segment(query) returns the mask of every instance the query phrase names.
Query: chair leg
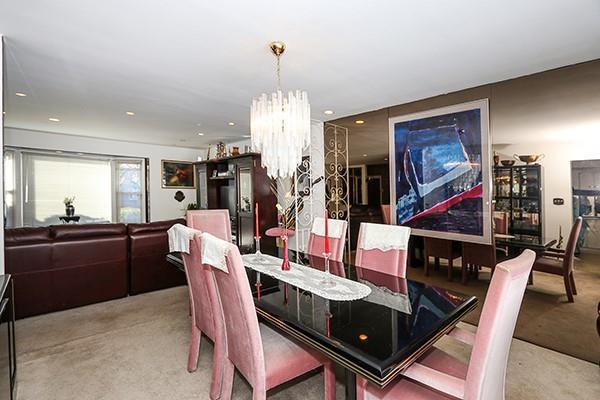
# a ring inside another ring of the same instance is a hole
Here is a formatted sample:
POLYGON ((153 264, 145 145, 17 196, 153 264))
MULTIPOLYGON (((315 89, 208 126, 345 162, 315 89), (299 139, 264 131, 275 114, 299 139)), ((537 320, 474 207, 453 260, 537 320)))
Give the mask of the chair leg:
POLYGON ((452 281, 453 267, 453 261, 454 260, 450 259, 448 261, 448 281, 452 281))
POLYGON ((223 393, 230 393, 232 388, 230 386, 227 392, 227 388, 224 388, 224 377, 226 372, 227 364, 232 365, 227 358, 223 341, 217 337, 214 342, 213 359, 211 378, 210 395, 210 399, 219 399, 223 398, 223 393))
POLYGON ((434 267, 435 271, 439 271, 440 267, 440 261, 439 257, 434 257, 434 267))
POLYGON ((577 291, 575 283, 574 276, 573 272, 571 270, 570 277, 570 285, 572 289, 573 294, 576 295, 577 295, 577 291))
POLYGON ((574 301, 573 294, 570 283, 570 279, 568 275, 564 275, 563 277, 566 291, 568 299, 569 302, 573 303, 574 301))
MULTIPOLYGON (((211 400, 231 400, 234 378, 235 367, 229 359, 225 358, 223 362, 222 369, 222 378, 221 397, 214 397, 212 392, 211 395, 211 400)), ((253 388, 253 393, 255 392, 253 388)))
POLYGON ((197 369, 201 340, 202 335, 200 330, 193 324, 192 327, 190 344, 188 360, 188 372, 193 372, 197 369))
POLYGON ((335 400, 336 396, 336 383, 335 374, 333 368, 333 364, 330 362, 325 363, 323 368, 324 370, 324 396, 325 400, 335 400))
POLYGON ((468 279, 468 273, 467 268, 468 270, 468 266, 463 257, 462 264, 462 283, 463 285, 467 285, 468 279))
POLYGON ((253 390, 253 395, 252 399, 255 400, 266 400, 266 389, 264 385, 261 385, 261 387, 254 387, 253 390))
POLYGON ((529 275, 528 282, 529 285, 533 285, 534 284, 533 279, 533 270, 532 270, 529 275))
POLYGON ((424 254, 424 274, 425 276, 429 276, 429 257, 426 251, 424 254))

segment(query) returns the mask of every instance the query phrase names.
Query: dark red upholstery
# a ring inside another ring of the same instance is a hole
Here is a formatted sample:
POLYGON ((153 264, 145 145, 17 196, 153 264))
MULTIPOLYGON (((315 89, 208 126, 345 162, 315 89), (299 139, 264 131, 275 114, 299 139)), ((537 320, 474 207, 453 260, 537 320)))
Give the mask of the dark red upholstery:
POLYGON ((166 256, 169 251, 168 244, 167 230, 176 223, 186 225, 185 219, 175 219, 177 220, 162 221, 144 224, 128 224, 128 231, 130 242, 130 282, 129 291, 132 295, 186 284, 185 275, 166 261, 166 256))
POLYGON ((9 229, 5 231, 5 244, 6 272, 12 274, 14 284, 16 317, 21 318, 127 296, 127 239, 125 224, 90 224, 90 225, 56 226, 45 228, 25 228, 9 229))

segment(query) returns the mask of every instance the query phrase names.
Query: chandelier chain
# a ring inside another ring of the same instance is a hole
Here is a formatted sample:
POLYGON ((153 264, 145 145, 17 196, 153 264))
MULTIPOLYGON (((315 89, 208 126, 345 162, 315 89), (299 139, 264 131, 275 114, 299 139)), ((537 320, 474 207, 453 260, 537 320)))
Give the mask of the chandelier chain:
POLYGON ((276 67, 277 85, 277 90, 280 91, 281 91, 281 81, 280 62, 280 55, 276 55, 276 67))

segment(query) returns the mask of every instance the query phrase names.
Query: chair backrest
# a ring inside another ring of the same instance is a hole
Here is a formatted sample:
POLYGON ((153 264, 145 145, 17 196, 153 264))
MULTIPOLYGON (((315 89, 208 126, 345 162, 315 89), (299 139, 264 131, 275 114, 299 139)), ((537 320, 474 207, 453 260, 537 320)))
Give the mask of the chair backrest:
MULTIPOLYGON (((344 220, 328 219, 329 233, 329 248, 331 255, 330 260, 342 262, 344 254, 345 241, 347 230, 347 222, 344 220)), ((316 217, 313 222, 313 228, 310 234, 306 253, 321 257, 325 249, 325 239, 323 231, 320 229, 313 229, 317 226, 322 226, 324 223, 324 218, 316 217)))
POLYGON ((185 271, 187 278, 192 310, 192 317, 196 326, 213 341, 215 340, 215 330, 213 316, 212 306, 210 302, 209 290, 214 290, 214 282, 211 275, 209 276, 210 270, 202 264, 201 255, 201 239, 197 235, 190 244, 190 254, 182 253, 185 271))
POLYGON ((390 217, 391 209, 391 205, 387 204, 383 204, 382 203, 381 208, 383 219, 383 223, 386 224, 390 224, 391 222, 391 215, 390 217))
POLYGON ((502 262, 497 265, 488 290, 480 318, 466 378, 465 393, 464 400, 504 400, 504 388, 507 362, 513 334, 529 275, 536 257, 535 252, 527 249, 518 257, 502 262))
POLYGON ((228 209, 214 209, 212 210, 193 210, 187 211, 187 226, 199 230, 203 232, 207 232, 218 238, 231 242, 232 235, 231 232, 231 223, 228 209))
POLYGON ((571 271, 573 267, 574 255, 582 226, 582 217, 577 217, 571 229, 568 240, 566 245, 564 257, 563 262, 563 268, 567 271, 571 271))
POLYGON ((508 234, 509 218, 509 213, 502 211, 494 211, 493 215, 494 225, 494 233, 503 234, 508 234))
MULTIPOLYGON (((384 251, 378 248, 364 249, 365 238, 367 234, 367 223, 361 223, 358 237, 355 264, 358 268, 369 269, 402 278, 406 278, 406 272, 408 253, 408 249, 391 249, 384 251)), ((409 228, 396 225, 388 225, 385 230, 397 231, 398 235, 402 235, 404 230, 409 228)))
POLYGON ((227 242, 226 263, 228 272, 212 267, 211 269, 217 289, 217 300, 212 302, 215 321, 216 334, 225 338, 227 356, 244 377, 254 386, 258 383, 265 381, 265 374, 264 355, 260 330, 249 283, 239 250, 235 245, 227 242))

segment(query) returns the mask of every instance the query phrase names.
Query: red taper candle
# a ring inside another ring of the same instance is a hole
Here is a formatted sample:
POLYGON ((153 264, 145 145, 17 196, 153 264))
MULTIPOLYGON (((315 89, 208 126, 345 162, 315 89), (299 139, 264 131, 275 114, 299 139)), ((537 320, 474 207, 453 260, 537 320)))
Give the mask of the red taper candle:
POLYGON ((255 236, 257 239, 260 235, 259 230, 259 205, 257 201, 255 204, 255 236))
POLYGON ((325 212, 325 242, 324 251, 325 253, 329 253, 329 244, 328 225, 328 214, 326 209, 325 212))

